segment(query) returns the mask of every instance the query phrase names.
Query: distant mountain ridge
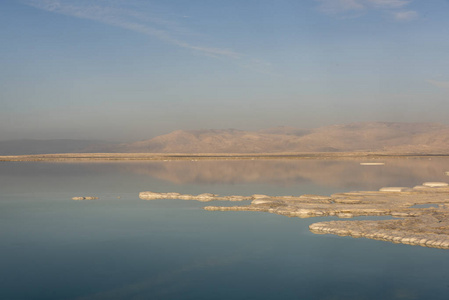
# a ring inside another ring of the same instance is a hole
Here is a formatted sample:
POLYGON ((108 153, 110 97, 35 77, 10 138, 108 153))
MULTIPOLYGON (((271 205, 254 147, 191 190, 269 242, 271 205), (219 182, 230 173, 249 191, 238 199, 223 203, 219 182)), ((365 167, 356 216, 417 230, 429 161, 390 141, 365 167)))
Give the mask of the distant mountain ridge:
POLYGON ((130 143, 115 144, 96 141, 76 140, 62 140, 40 141, 35 140, 9 141, 0 141, 0 155, 40 154, 45 153, 94 153, 105 152, 116 153, 121 152, 132 153, 276 153, 327 152, 347 152, 360 151, 410 153, 449 153, 449 126, 435 123, 406 123, 384 122, 362 122, 328 126, 312 129, 304 129, 289 127, 279 127, 253 131, 247 131, 235 129, 180 130, 146 140, 130 143))
POLYGON ((383 122, 363 122, 328 126, 314 129, 301 129, 289 127, 280 127, 256 131, 246 131, 233 129, 213 130, 180 130, 143 141, 119 145, 120 152, 180 153, 270 153, 293 152, 340 152, 361 151, 394 152, 415 153, 419 152, 432 153, 449 153, 449 126, 435 123, 405 123, 383 122))

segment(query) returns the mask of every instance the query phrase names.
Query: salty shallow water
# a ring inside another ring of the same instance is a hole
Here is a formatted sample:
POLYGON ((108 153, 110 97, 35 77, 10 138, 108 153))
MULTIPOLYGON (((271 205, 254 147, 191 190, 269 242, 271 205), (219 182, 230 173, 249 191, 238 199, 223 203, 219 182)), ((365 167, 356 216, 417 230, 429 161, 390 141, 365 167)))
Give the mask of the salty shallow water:
MULTIPOLYGON (((244 212, 213 212, 201 210, 207 203, 192 201, 170 200, 145 201, 138 198, 139 191, 196 193, 210 192, 224 195, 239 194, 299 195, 309 193, 328 195, 332 193, 353 190, 374 190, 384 186, 413 186, 426 181, 448 181, 443 172, 449 170, 449 159, 386 160, 386 166, 360 166, 358 161, 204 161, 85 163, 55 163, 5 162, 0 164, 0 299, 446 299, 449 291, 449 251, 328 235, 314 235, 308 231, 308 225, 327 218, 298 219, 264 213, 244 212), (99 196, 99 201, 71 201, 72 196, 99 196)), ((220 203, 234 206, 239 203, 220 203)))

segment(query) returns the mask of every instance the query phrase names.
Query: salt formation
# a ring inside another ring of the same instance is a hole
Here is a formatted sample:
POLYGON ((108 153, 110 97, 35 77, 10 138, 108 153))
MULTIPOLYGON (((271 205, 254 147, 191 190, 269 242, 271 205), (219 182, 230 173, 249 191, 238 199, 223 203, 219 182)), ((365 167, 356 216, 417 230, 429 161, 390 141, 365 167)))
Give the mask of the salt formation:
POLYGON ((263 195, 241 196, 221 196, 213 194, 185 195, 174 193, 163 193, 143 192, 139 194, 141 199, 179 199, 204 201, 223 200, 236 201, 249 200, 253 201, 249 205, 228 207, 224 206, 206 206, 204 210, 215 211, 256 211, 273 213, 286 216, 304 218, 324 216, 336 216, 340 218, 351 218, 355 216, 393 216, 392 220, 368 220, 358 221, 354 220, 321 222, 312 224, 308 227, 313 233, 324 234, 334 234, 342 236, 360 237, 406 244, 437 248, 449 249, 449 184, 440 182, 427 182, 413 188, 401 187, 388 187, 382 188, 378 191, 360 191, 334 194, 330 196, 309 195, 295 196, 271 196, 263 195), (438 204, 438 207, 413 207, 424 204, 438 204))

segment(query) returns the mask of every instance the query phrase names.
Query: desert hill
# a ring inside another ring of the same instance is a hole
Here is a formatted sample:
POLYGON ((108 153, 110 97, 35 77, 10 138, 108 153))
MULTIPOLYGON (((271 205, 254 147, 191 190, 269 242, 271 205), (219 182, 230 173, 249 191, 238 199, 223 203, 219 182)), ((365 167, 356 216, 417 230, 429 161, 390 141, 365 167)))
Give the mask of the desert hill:
POLYGON ((369 151, 421 153, 449 153, 449 126, 440 124, 428 123, 408 123, 369 122, 327 126, 314 129, 300 129, 289 127, 280 127, 257 131, 246 131, 233 129, 217 130, 179 130, 147 140, 133 143, 120 145, 116 152, 141 152, 164 153, 259 153, 296 152, 324 152, 369 151))
POLYGON ((255 131, 248 131, 233 129, 179 130, 150 139, 131 143, 108 143, 96 141, 74 140, 36 140, 0 141, 0 155, 10 155, 56 153, 173 153, 288 153, 315 152, 346 152, 361 151, 407 153, 442 153, 449 154, 449 126, 435 123, 404 123, 382 122, 363 122, 328 126, 312 129, 302 129, 290 127, 279 127, 255 131))

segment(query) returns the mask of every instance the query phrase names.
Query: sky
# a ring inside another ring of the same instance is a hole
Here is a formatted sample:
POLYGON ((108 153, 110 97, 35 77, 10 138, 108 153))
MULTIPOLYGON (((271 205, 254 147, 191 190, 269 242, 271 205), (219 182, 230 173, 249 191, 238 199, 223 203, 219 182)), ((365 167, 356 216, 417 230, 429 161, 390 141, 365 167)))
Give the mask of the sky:
POLYGON ((254 130, 280 126, 311 128, 336 124, 371 121, 400 122, 437 122, 449 125, 449 0, 153 0, 1 0, 0 6, 0 140, 17 139, 97 139, 119 141, 144 140, 179 129, 231 129, 254 130))

